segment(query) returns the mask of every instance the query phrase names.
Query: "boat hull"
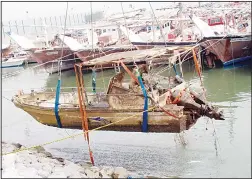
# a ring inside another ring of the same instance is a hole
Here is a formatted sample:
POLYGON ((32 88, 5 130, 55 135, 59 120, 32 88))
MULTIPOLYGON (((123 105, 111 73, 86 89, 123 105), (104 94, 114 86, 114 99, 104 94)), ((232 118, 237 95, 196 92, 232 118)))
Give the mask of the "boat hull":
MULTIPOLYGON (((75 58, 76 59, 70 59, 66 61, 62 61, 61 71, 65 71, 73 69, 75 64, 78 63, 80 63, 80 60, 75 58)), ((58 61, 52 61, 50 62, 45 64, 44 67, 45 71, 50 74, 57 73, 58 71, 58 61)))
POLYGON ((2 62, 1 68, 6 68, 19 67, 24 65, 24 59, 19 59, 11 60, 11 59, 4 62, 2 62))
MULTIPOLYGON (((55 49, 38 50, 34 50, 30 51, 31 58, 35 60, 36 62, 40 64, 44 64, 43 66, 48 73, 56 73, 58 70, 58 62, 57 60, 61 58, 62 49, 60 48, 53 48, 55 49)), ((75 61, 74 59, 75 57, 72 51, 68 48, 64 48, 63 50, 63 54, 61 70, 69 70, 74 68, 75 61)))
POLYGON ((131 42, 138 50, 149 49, 160 46, 162 47, 166 47, 181 46, 191 46, 196 45, 196 42, 131 42))
POLYGON ((251 36, 244 36, 246 37, 236 38, 232 38, 214 39, 210 39, 202 42, 201 44, 204 48, 208 48, 208 50, 212 53, 217 56, 218 59, 222 61, 223 65, 226 66, 232 65, 235 63, 239 63, 243 61, 250 60, 252 59, 252 51, 251 36))
POLYGON ((28 64, 37 63, 37 61, 33 59, 32 59, 31 55, 28 55, 27 60, 26 60, 28 64))
MULTIPOLYGON (((114 53, 123 52, 131 50, 131 48, 130 47, 126 48, 109 47, 106 47, 100 50, 98 49, 94 49, 93 52, 91 49, 85 50, 78 52, 76 52, 76 55, 83 61, 87 61, 91 60, 95 58, 97 58, 110 54, 114 53)), ((134 47, 132 50, 136 50, 134 47)))
MULTIPOLYGON (((105 127, 100 130, 108 131, 119 131, 138 132, 142 132, 142 119, 143 113, 139 110, 128 110, 94 109, 91 110, 87 109, 87 115, 88 119, 89 129, 93 129, 99 127, 110 124, 110 126, 105 127), (125 118, 125 120, 119 122, 115 122, 118 121, 125 118)), ((189 122, 187 115, 183 115, 179 117, 179 119, 168 115, 163 112, 160 111, 148 112, 148 132, 159 132, 180 133, 181 131, 188 130, 194 123, 189 122)), ((14 104, 28 113, 39 122, 45 125, 57 127, 57 122, 53 108, 45 108, 29 105, 22 105, 19 103, 14 101, 14 104)), ((63 128, 82 129, 82 120, 80 116, 80 112, 78 107, 74 108, 59 108, 59 114, 61 122, 63 128)))

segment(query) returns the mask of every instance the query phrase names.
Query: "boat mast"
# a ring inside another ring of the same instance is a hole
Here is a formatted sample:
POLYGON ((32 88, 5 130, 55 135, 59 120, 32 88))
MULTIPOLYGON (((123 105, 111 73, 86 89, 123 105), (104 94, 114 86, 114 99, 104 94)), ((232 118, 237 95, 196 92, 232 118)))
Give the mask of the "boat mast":
POLYGON ((42 25, 43 27, 45 40, 46 44, 46 48, 50 47, 49 46, 48 41, 47 31, 47 27, 46 24, 44 20, 42 20, 42 25))
POLYGON ((154 15, 153 14, 151 15, 152 19, 152 25, 153 39, 153 43, 155 40, 155 33, 154 29, 155 31, 154 24, 154 15))
MULTIPOLYGON (((179 5, 178 18, 180 18, 181 20, 182 16, 182 10, 183 6, 182 8, 182 2, 179 2, 179 5)), ((183 30, 182 26, 183 24, 180 20, 179 22, 178 25, 179 23, 178 34, 176 35, 182 34, 182 28, 183 30)))
MULTIPOLYGON (((90 6, 91 10, 90 8, 91 12, 91 35, 92 43, 91 41, 92 47, 92 51, 94 51, 93 47, 94 43, 93 45, 94 42, 93 37, 93 27, 92 14, 92 2, 90 2, 90 6)), ((93 56, 94 58, 94 54, 93 52, 93 56)))

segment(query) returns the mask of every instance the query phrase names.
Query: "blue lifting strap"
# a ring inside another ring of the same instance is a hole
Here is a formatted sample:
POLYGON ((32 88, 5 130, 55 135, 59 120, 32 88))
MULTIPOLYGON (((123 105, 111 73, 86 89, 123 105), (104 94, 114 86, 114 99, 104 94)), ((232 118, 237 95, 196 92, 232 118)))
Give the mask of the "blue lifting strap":
POLYGON ((58 104, 59 106, 59 97, 60 93, 61 81, 59 78, 58 81, 56 91, 55 104, 55 108, 54 109, 55 115, 57 122, 59 128, 62 128, 62 126, 60 118, 58 113, 59 111, 58 104))
POLYGON ((146 90, 143 83, 142 78, 139 74, 138 72, 138 80, 140 84, 144 97, 144 106, 143 119, 142 128, 142 132, 148 132, 148 98, 146 90))

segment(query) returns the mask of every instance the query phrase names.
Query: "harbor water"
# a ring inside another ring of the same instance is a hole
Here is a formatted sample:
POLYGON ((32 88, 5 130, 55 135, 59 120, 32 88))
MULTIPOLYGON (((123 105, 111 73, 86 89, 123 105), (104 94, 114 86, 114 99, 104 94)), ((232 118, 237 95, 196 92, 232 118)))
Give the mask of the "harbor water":
MULTIPOLYGON (((190 130, 180 134, 155 133, 119 132, 97 131, 90 133, 91 146, 94 157, 95 165, 121 166, 131 171, 150 176, 174 177, 251 177, 251 70, 251 66, 226 69, 221 68, 203 71, 203 82, 207 92, 207 100, 218 106, 224 111, 225 121, 214 121, 205 117, 200 118, 196 124, 190 130)), ((41 70, 32 70, 20 68, 16 68, 11 71, 2 71, 3 76, 2 81, 2 137, 3 141, 20 143, 28 147, 42 144, 76 134, 81 133, 81 130, 61 129, 40 124, 27 113, 16 107, 10 100, 20 89, 29 90, 32 88, 56 88, 56 84, 59 77, 58 74, 49 75, 41 70), (14 71, 23 70, 19 74, 14 71), (7 73, 12 75, 5 76, 7 73)), ((82 163, 89 161, 89 156, 87 144, 82 134, 77 137, 68 139, 45 146, 46 149, 54 155, 76 162, 82 163)), ((105 70, 107 71, 97 73, 97 82, 100 91, 107 86, 110 77, 114 74, 114 70, 105 70)), ((61 73, 62 87, 72 87, 76 86, 74 70, 61 73)), ((188 65, 184 70, 184 78, 192 83, 199 82, 199 80, 193 66, 188 65)), ((91 73, 85 73, 84 78, 86 86, 92 86, 91 73)), ((170 71, 165 71, 162 75, 168 75, 170 71)))

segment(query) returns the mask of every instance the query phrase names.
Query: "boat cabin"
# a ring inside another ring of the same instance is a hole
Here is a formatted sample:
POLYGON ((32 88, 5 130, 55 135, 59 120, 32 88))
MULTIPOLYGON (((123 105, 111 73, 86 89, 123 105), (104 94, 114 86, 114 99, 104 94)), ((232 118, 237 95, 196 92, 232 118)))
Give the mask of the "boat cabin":
POLYGON ((224 21, 222 17, 216 17, 212 18, 208 18, 208 25, 211 26, 220 25, 224 25, 224 21))

